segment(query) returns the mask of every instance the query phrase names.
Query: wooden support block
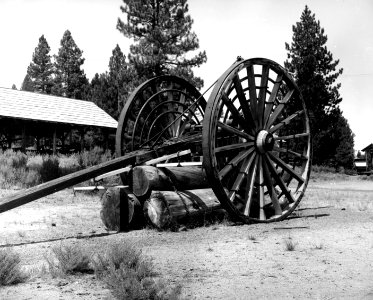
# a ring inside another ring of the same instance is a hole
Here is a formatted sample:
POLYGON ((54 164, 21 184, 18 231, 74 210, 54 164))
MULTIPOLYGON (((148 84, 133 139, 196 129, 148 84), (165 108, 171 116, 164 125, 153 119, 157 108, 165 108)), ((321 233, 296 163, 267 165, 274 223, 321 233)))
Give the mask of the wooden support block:
POLYGON ((178 224, 190 224, 202 221, 206 216, 214 213, 225 214, 225 212, 222 208, 212 189, 198 189, 194 190, 188 190, 176 192, 174 191, 153 191, 149 199, 144 202, 144 213, 145 217, 151 225, 159 229, 166 229, 171 228, 178 224))

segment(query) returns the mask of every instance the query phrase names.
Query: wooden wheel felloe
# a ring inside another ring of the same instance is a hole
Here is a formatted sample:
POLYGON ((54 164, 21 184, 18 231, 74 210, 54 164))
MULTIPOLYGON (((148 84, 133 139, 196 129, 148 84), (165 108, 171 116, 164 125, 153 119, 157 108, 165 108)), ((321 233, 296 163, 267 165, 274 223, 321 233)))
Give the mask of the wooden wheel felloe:
POLYGON ((171 145, 185 138, 191 139, 195 135, 198 145, 191 149, 192 157, 202 155, 201 142, 202 122, 206 105, 206 101, 196 88, 184 79, 175 76, 165 75, 150 79, 142 84, 131 94, 124 107, 119 118, 116 136, 116 150, 117 156, 122 156, 132 151, 140 149, 153 149, 161 145, 171 145))
POLYGON ((297 86, 285 69, 271 60, 256 58, 245 60, 239 60, 220 77, 209 98, 203 122, 203 136, 202 143, 204 158, 204 165, 208 180, 218 198, 231 215, 246 223, 255 222, 268 222, 281 220, 287 217, 298 205, 304 193, 309 179, 311 162, 311 145, 309 121, 302 96, 297 86))

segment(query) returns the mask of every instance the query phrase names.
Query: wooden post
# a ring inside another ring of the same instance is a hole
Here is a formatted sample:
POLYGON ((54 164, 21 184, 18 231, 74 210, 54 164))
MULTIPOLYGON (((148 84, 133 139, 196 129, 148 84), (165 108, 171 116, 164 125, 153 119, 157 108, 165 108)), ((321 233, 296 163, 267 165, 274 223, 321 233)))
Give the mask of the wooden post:
POLYGON ((84 138, 85 130, 84 128, 80 128, 80 137, 81 141, 80 139, 81 145, 81 152, 85 151, 84 150, 84 138))
POLYGON ((56 138, 57 132, 56 132, 57 130, 55 126, 54 128, 52 140, 53 146, 52 145, 53 149, 53 155, 56 155, 57 150, 56 147, 56 142, 57 136, 56 138))
POLYGON ((225 214, 225 211, 221 208, 221 204, 211 189, 196 189, 176 192, 174 191, 153 191, 149 199, 144 202, 144 215, 150 224, 159 229, 164 229, 171 228, 178 224, 188 224, 200 222, 203 222, 206 215, 210 215, 215 212, 221 215, 225 214))
POLYGON ((24 123, 22 123, 22 137, 21 148, 22 152, 25 152, 26 146, 26 127, 24 123))
POLYGON ((165 167, 159 168, 151 166, 136 166, 132 172, 132 181, 130 184, 134 194, 138 197, 148 198, 152 190, 183 190, 207 188, 208 187, 208 183, 205 177, 205 174, 202 168, 197 166, 177 167, 165 167))

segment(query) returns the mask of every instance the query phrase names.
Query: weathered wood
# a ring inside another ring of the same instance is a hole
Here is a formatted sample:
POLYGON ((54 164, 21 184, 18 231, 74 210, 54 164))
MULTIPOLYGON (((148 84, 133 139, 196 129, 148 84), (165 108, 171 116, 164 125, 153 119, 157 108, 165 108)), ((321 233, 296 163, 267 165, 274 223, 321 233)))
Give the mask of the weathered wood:
POLYGON ((143 219, 142 217, 142 213, 138 213, 141 209, 141 205, 138 199, 129 191, 128 186, 117 186, 115 187, 108 188, 101 199, 101 207, 100 216, 102 221, 108 230, 124 231, 128 231, 132 228, 137 227, 139 222, 143 219))
POLYGON ((47 182, 17 193, 13 195, 0 199, 0 213, 12 209, 30 202, 63 189, 100 175, 123 167, 130 164, 135 164, 135 161, 140 160, 144 156, 148 156, 154 151, 146 151, 140 150, 132 152, 129 154, 95 166, 82 170, 67 175, 47 182))
POLYGON ((203 220, 207 215, 211 215, 213 213, 218 213, 221 215, 225 213, 214 193, 211 189, 196 189, 176 192, 174 191, 153 191, 149 199, 144 202, 144 213, 145 217, 151 225, 159 229, 167 229, 179 224, 189 224, 203 220))
POLYGON ((166 167, 159 168, 151 166, 136 166, 132 172, 132 189, 134 194, 138 197, 148 197, 153 190, 184 190, 206 188, 209 186, 202 168, 197 166, 179 167, 166 167))

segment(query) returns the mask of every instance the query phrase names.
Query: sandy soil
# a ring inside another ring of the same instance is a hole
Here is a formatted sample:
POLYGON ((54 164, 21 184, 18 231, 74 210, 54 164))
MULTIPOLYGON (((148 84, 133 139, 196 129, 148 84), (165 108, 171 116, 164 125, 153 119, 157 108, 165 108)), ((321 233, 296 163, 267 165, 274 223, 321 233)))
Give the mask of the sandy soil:
MULTIPOLYGON (((311 182, 300 207, 292 217, 280 223, 232 226, 221 224, 179 232, 163 232, 147 229, 118 234, 106 231, 99 218, 99 195, 81 195, 74 197, 71 190, 66 190, 0 215, 0 248, 12 248, 20 254, 25 267, 34 274, 28 282, 14 286, 0 288, 0 299, 111 299, 110 291, 92 275, 74 276, 62 279, 54 279, 42 271, 46 255, 50 255, 51 248, 62 243, 83 244, 89 249, 100 252, 111 243, 117 241, 131 242, 142 248, 144 254, 152 258, 158 271, 170 284, 181 283, 183 287, 183 296, 188 299, 373 299, 373 182, 352 180, 345 181, 311 182), (285 241, 290 239, 295 245, 295 251, 286 251, 285 241)), ((10 192, 0 190, 0 196, 10 192)))

